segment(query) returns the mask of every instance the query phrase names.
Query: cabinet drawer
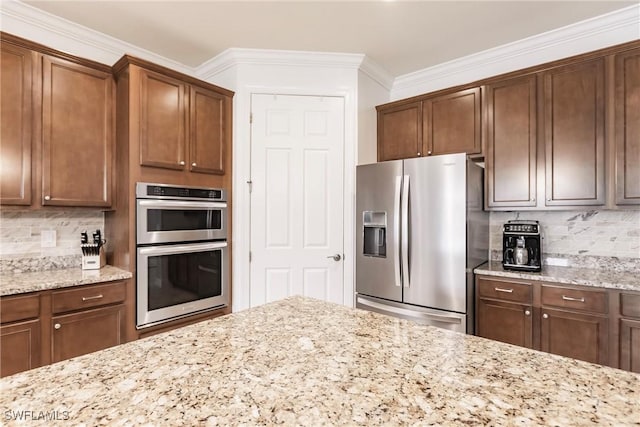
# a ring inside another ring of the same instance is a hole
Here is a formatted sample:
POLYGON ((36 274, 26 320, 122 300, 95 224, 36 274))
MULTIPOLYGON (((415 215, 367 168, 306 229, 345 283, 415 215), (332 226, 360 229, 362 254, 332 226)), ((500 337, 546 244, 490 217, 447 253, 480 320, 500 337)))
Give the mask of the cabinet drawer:
POLYGON ((532 288, 530 284, 517 283, 505 281, 488 279, 484 278, 479 278, 477 292, 480 297, 497 299, 507 301, 517 302, 525 304, 531 304, 532 300, 532 288))
POLYGON ((78 287, 67 290, 55 291, 52 296, 52 310, 54 314, 83 309, 105 305, 124 301, 125 297, 125 282, 117 282, 101 285, 95 285, 78 287))
POLYGON ((621 315, 625 317, 640 318, 640 294, 634 294, 620 293, 620 299, 621 315))
POLYGON ((35 318, 39 317, 40 305, 40 301, 39 294, 32 294, 30 295, 26 295, 6 297, 1 298, 0 303, 0 322, 4 324, 10 322, 35 318))
POLYGON ((605 291, 593 291, 560 287, 548 286, 543 285, 541 295, 542 306, 552 306, 599 313, 607 313, 607 295, 605 291))

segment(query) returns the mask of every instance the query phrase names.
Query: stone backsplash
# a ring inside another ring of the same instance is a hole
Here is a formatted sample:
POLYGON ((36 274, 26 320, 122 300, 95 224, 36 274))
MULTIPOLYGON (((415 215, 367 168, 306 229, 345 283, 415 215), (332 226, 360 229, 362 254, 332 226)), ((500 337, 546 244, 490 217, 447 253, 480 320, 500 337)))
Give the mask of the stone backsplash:
POLYGON ((490 247, 492 260, 502 261, 502 225, 509 220, 537 220, 541 223, 543 263, 565 262, 572 266, 588 268, 602 268, 616 270, 640 270, 640 211, 622 210, 591 210, 587 211, 546 211, 490 212, 490 247))
POLYGON ((35 211, 25 210, 0 210, 0 271, 4 272, 15 271, 34 271, 81 266, 80 233, 85 230, 89 232, 89 237, 97 228, 104 232, 104 213, 100 211, 86 209, 48 210, 43 209, 35 211), (43 230, 53 230, 57 233, 55 247, 41 248, 41 238, 43 230))

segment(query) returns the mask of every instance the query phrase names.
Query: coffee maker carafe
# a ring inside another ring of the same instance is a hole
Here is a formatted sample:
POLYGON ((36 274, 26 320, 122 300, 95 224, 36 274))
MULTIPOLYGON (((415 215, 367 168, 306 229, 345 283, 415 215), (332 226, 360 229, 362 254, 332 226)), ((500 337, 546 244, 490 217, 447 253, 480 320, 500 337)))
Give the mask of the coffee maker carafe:
POLYGON ((503 259, 502 263, 504 269, 537 272, 541 271, 541 242, 540 229, 538 221, 526 221, 510 220, 503 226, 503 259))

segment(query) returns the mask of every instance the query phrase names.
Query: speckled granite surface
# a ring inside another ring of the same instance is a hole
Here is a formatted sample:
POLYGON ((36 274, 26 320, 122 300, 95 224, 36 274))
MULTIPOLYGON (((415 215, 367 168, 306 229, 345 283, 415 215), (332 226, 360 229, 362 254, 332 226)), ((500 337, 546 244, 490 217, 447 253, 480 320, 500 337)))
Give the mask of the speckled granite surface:
POLYGON ((475 268, 474 273, 479 274, 528 280, 543 281, 550 281, 565 284, 627 290, 640 291, 640 272, 629 272, 611 271, 590 269, 571 267, 552 266, 544 265, 541 272, 537 273, 533 272, 524 272, 504 270, 500 261, 492 261, 475 268))
MULTIPOLYGON (((0 380, 0 412, 9 426, 23 410, 57 415, 61 425, 304 425, 563 425, 637 425, 640 421, 640 375, 430 327, 374 313, 300 297, 287 299, 9 377, 0 380)), ((29 425, 52 425, 50 421, 40 423, 29 421, 29 425)))
POLYGON ((133 277, 130 272, 108 265, 98 270, 83 270, 80 268, 75 268, 23 273, 0 273, 0 296, 12 295, 45 290, 112 281, 117 280, 123 280, 133 277))

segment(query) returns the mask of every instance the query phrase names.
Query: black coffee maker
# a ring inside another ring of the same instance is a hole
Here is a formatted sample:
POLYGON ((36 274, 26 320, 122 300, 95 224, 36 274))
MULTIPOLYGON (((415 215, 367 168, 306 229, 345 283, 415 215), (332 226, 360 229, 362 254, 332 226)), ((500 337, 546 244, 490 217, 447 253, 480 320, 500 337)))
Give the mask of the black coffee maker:
POLYGON ((540 226, 538 221, 509 220, 503 227, 503 268, 509 270, 528 271, 537 272, 541 271, 541 243, 540 226))

